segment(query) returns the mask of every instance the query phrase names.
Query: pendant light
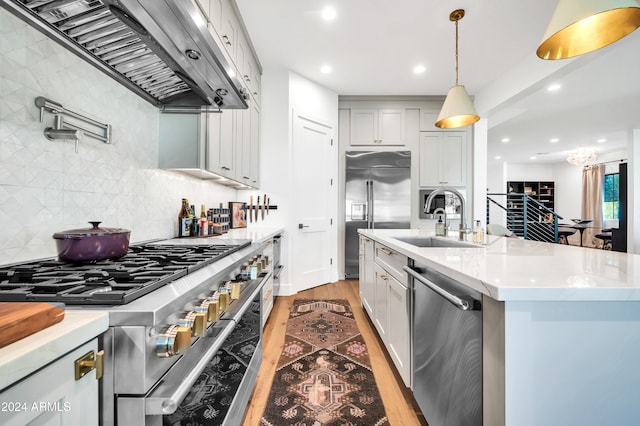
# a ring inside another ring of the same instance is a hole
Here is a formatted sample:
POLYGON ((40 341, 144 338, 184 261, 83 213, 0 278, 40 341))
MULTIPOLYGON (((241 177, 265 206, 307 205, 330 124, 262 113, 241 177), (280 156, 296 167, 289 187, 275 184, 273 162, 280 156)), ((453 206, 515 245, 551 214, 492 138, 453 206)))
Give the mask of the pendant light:
POLYGON ((458 9, 450 13, 449 20, 455 22, 456 35, 455 56, 456 67, 455 70, 456 74, 455 85, 449 91, 443 105, 435 125, 440 128, 454 128, 463 127, 475 123, 480 119, 470 98, 464 86, 458 84, 458 21, 464 17, 465 13, 463 9, 458 9))
POLYGON ((565 59, 588 53, 608 45, 626 36, 640 26, 640 4, 635 0, 559 0, 542 41, 536 52, 537 56, 543 59, 565 59))

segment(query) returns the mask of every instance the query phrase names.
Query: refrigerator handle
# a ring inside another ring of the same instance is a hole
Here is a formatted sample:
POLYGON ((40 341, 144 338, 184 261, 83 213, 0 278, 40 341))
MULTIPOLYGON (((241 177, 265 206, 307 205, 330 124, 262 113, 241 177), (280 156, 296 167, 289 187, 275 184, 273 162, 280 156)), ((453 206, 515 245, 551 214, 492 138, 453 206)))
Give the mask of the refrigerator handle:
POLYGON ((368 229, 374 229, 374 199, 373 182, 374 181, 370 180, 366 182, 368 186, 367 203, 367 209, 368 229))

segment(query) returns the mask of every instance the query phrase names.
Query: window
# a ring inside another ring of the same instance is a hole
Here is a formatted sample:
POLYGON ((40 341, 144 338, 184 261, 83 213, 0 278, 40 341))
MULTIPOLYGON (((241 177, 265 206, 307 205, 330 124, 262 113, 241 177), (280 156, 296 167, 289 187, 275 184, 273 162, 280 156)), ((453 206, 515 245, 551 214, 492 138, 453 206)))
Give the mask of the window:
POLYGON ((606 174, 604 178, 603 192, 603 220, 619 220, 619 173, 614 173, 612 174, 606 174))

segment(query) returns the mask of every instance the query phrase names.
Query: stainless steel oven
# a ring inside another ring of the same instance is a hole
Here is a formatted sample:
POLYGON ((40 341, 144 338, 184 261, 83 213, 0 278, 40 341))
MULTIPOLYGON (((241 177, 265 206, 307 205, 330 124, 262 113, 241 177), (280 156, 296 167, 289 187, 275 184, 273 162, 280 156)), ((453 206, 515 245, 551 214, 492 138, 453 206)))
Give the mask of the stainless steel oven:
POLYGON ((67 264, 53 258, 0 268, 0 279, 4 274, 12 278, 0 281, 0 300, 45 300, 66 302, 66 309, 87 309, 106 310, 109 314, 109 328, 99 341, 104 353, 104 373, 100 387, 101 424, 127 426, 196 423, 189 419, 206 418, 205 424, 239 425, 256 378, 262 355, 261 314, 261 289, 270 277, 272 268, 265 267, 264 244, 253 244, 248 240, 219 240, 211 239, 169 240, 131 247, 127 255, 115 261, 106 261, 83 265, 67 264))

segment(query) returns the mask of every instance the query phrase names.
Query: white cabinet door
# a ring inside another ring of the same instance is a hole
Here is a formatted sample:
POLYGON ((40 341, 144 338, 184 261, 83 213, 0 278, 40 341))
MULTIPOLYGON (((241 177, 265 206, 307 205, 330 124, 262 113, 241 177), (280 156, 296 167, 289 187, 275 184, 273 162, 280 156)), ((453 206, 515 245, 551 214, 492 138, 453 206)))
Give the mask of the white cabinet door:
POLYGON ((361 246, 361 255, 359 269, 359 281, 361 302, 363 306, 368 313, 370 318, 373 320, 374 316, 374 308, 375 292, 376 288, 375 283, 374 260, 374 242, 366 237, 360 236, 361 246))
POLYGON ((419 171, 420 175, 419 180, 420 186, 438 186, 442 185, 441 172, 442 163, 441 159, 442 155, 440 151, 443 135, 441 132, 424 132, 420 134, 420 145, 419 149, 420 167, 419 171))
POLYGON ((223 8, 223 0, 201 0, 202 4, 208 3, 209 10, 208 8, 209 21, 217 33, 220 30, 222 22, 223 8))
POLYGON ((225 110, 220 115, 220 165, 222 173, 223 174, 228 177, 235 177, 234 158, 235 145, 234 136, 234 113, 230 110, 225 110))
POLYGON ((91 351, 97 352, 98 347, 97 339, 93 339, 0 393, 0 424, 4 426, 12 425, 19 426, 28 424, 41 425, 99 425, 99 382, 96 378, 96 369, 91 371, 79 379, 75 381, 74 370, 74 362, 81 357, 91 351))
POLYGON ((400 109, 380 109, 378 112, 378 134, 379 144, 384 145, 404 145, 405 137, 405 127, 404 110, 400 109))
POLYGON ((465 186, 467 174, 467 155, 466 132, 444 132, 443 136, 441 152, 442 158, 442 181, 449 186, 465 186))
POLYGON ((251 185, 255 188, 259 188, 259 183, 260 169, 259 165, 260 153, 260 111, 257 105, 253 104, 250 107, 251 112, 250 113, 250 173, 251 185))
POLYGON ((351 118, 350 127, 350 145, 404 145, 405 135, 405 127, 404 110, 400 109, 386 109, 365 108, 361 109, 351 109, 350 114, 351 118))
POLYGON ((388 282, 391 278, 387 272, 376 263, 374 267, 375 279, 375 293, 373 322, 382 340, 386 346, 388 338, 389 316, 387 295, 388 291, 388 282))
POLYGON ((235 110, 235 140, 236 174, 237 180, 245 184, 250 185, 251 183, 251 160, 250 156, 251 142, 251 114, 250 109, 246 110, 235 110))
POLYGON ((273 275, 271 275, 263 287, 261 291, 262 301, 262 326, 263 328, 272 310, 274 301, 273 288, 273 275))
POLYGON ((236 43, 235 62, 239 75, 238 74, 239 79, 243 81, 245 86, 248 86, 250 78, 248 74, 249 72, 247 69, 248 64, 247 62, 250 54, 248 44, 244 35, 242 31, 238 31, 236 34, 236 43))
POLYGON ((252 54, 251 59, 250 67, 251 75, 250 90, 253 97, 257 105, 260 105, 261 79, 260 69, 259 69, 257 60, 252 54))
POLYGON ((393 328, 393 332, 389 332, 387 336, 387 349, 394 363, 404 382, 407 387, 411 387, 411 357, 410 334, 411 321, 410 312, 410 300, 408 287, 391 276, 388 281, 388 291, 387 295, 388 305, 388 310, 390 318, 389 325, 393 328))
POLYGON ((351 117, 351 126, 350 145, 372 145, 377 138, 378 118, 377 109, 351 109, 350 113, 351 117))
POLYGON ((207 170, 223 176, 231 178, 235 177, 233 174, 234 170, 233 163, 233 119, 231 111, 226 111, 220 114, 207 114, 207 170))
POLYGON ((220 30, 219 35, 226 50, 234 62, 236 62, 236 49, 237 39, 236 39, 239 29, 239 23, 229 1, 225 0, 222 6, 222 13, 220 30))
POLYGON ((420 176, 419 181, 421 187, 432 186, 465 186, 467 175, 467 132, 421 132, 420 137, 420 176))

